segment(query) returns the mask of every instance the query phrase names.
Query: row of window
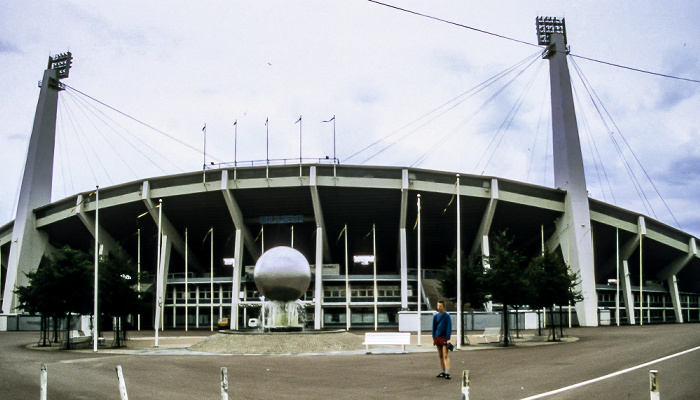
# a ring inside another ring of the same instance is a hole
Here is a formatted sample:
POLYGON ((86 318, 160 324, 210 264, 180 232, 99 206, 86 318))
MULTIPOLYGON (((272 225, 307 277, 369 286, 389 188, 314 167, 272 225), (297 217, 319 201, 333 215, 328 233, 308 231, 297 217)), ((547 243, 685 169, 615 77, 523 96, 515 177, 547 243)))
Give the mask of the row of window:
MULTIPOLYGON (((383 285, 377 287, 377 293, 379 297, 401 297, 401 291, 399 285, 383 285)), ((374 288, 372 284, 367 286, 352 286, 350 293, 352 298, 367 297, 374 297, 374 288)), ((324 289, 324 297, 330 299, 334 298, 343 299, 346 297, 345 286, 329 286, 324 289)), ((166 298, 171 301, 175 298, 179 302, 184 302, 185 296, 184 289, 176 286, 167 291, 166 298)), ((200 302, 211 301, 211 291, 209 286, 200 286, 199 291, 199 298, 200 302)), ((215 289, 215 300, 220 299, 231 300, 231 289, 225 287, 218 290, 215 289)), ((259 295, 258 290, 249 289, 245 291, 246 299, 257 299, 259 295)), ((193 302, 197 301, 197 290, 189 289, 189 300, 193 302)), ((313 299, 313 289, 306 292, 306 298, 313 299)), ((413 291, 409 288, 407 296, 412 296, 413 291)))
MULTIPOLYGON (((671 304, 672 302, 670 295, 664 294, 649 294, 648 296, 644 295, 644 303, 671 304)), ((685 295, 681 295, 680 298, 682 304, 698 305, 699 296, 685 295)), ((599 302, 604 303, 615 302, 615 293, 599 293, 598 298, 599 302)), ((639 303, 639 294, 633 294, 635 303, 639 303)), ((620 296, 620 301, 622 301, 622 292, 620 296)))

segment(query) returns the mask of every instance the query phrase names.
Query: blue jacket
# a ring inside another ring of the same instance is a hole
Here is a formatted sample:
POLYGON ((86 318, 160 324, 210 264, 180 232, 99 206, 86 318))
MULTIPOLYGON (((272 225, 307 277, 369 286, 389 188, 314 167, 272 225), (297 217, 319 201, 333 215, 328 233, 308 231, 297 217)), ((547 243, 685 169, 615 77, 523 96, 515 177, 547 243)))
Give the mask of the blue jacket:
POLYGON ((451 319, 449 313, 445 312, 443 314, 437 313, 434 314, 432 328, 432 338, 441 337, 445 337, 449 342, 451 335, 452 328, 451 319))

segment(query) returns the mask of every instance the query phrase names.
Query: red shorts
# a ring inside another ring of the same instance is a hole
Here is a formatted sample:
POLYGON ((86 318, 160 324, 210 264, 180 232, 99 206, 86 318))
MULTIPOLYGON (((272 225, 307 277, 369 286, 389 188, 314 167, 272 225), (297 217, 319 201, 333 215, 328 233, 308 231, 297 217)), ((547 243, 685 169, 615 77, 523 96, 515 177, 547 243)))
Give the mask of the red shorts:
POLYGON ((438 346, 440 347, 445 345, 446 343, 446 338, 444 337, 437 337, 433 339, 433 345, 438 346))

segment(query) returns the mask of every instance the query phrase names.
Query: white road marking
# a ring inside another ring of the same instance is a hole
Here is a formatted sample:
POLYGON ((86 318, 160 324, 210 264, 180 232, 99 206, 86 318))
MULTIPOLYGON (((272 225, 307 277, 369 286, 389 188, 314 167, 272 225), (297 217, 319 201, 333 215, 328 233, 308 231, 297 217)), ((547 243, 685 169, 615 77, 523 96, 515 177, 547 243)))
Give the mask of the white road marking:
POLYGON ((544 393, 521 399, 522 400, 533 400, 560 393, 594 383, 620 375, 664 361, 695 351, 700 349, 700 346, 693 348, 642 364, 593 379, 544 393))

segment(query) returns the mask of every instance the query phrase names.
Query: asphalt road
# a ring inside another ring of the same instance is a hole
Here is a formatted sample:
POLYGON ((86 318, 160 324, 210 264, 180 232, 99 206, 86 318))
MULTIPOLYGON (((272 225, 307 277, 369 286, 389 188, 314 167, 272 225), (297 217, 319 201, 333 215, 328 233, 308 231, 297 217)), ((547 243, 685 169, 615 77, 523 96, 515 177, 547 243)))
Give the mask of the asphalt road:
MULTIPOLYGON (((115 367, 121 364, 125 376, 129 399, 220 399, 220 367, 228 367, 229 399, 459 399, 461 394, 461 371, 471 371, 470 399, 522 399, 608 375, 687 350, 696 349, 685 354, 543 398, 550 399, 649 399, 648 371, 658 369, 661 399, 700 399, 700 324, 680 324, 569 329, 567 334, 580 338, 574 342, 529 347, 489 348, 456 351, 451 354, 453 380, 434 378, 439 371, 437 357, 433 352, 410 352, 406 354, 280 355, 253 356, 138 354, 115 354, 31 349, 26 346, 38 340, 38 332, 0 332, 0 399, 39 399, 40 363, 48 363, 48 398, 52 400, 71 399, 120 399, 115 367)), ((165 331, 164 336, 206 335, 210 332, 165 331)))

